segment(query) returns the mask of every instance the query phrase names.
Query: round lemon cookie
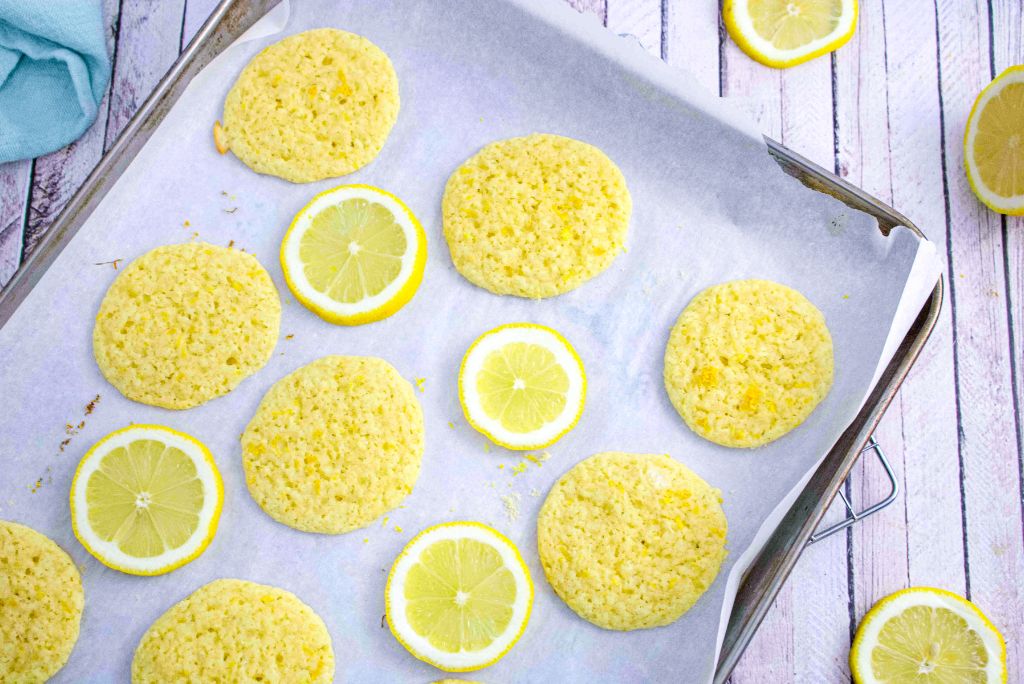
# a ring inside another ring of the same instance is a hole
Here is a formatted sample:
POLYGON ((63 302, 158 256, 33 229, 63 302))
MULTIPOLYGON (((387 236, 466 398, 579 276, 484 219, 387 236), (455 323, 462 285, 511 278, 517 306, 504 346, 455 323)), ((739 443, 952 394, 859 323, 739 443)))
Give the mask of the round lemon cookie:
POLYGON ((24 525, 0 520, 0 682, 44 683, 64 666, 77 640, 84 603, 83 588, 78 570, 68 555, 49 538, 24 525))
POLYGON ((561 599, 581 617, 600 627, 613 630, 632 630, 667 625, 682 616, 712 584, 725 557, 727 524, 719 492, 686 467, 666 455, 607 452, 588 457, 568 471, 553 486, 540 510, 537 526, 539 556, 548 581, 561 599))
POLYGON ((468 281, 497 294, 534 298, 551 297, 574 289, 607 269, 624 246, 631 212, 631 198, 621 171, 600 149, 581 141, 550 134, 535 134, 491 143, 461 165, 448 179, 442 203, 443 229, 455 267, 468 281))
POLYGON ((336 534, 363 527, 398 504, 412 491, 419 473, 424 444, 423 414, 412 387, 388 362, 374 357, 328 356, 307 364, 280 380, 267 392, 242 437, 243 463, 248 487, 254 499, 273 519, 300 530, 336 534))
POLYGON ((270 358, 277 341, 281 311, 279 295, 269 275, 255 257, 242 251, 201 243, 187 243, 157 247, 133 261, 116 278, 103 299, 93 329, 93 352, 98 365, 105 378, 127 398, 143 403, 173 409, 188 409, 233 390, 241 381, 263 367, 270 358))
POLYGON ((681 313, 671 333, 664 357, 664 382, 671 401, 690 429, 712 442, 731 447, 758 447, 773 441, 800 425, 828 393, 833 382, 833 345, 823 314, 798 291, 767 280, 738 280, 710 287, 696 296, 681 313))
POLYGON ((297 184, 350 174, 372 161, 377 156, 396 121, 400 105, 397 75, 388 56, 367 38, 337 29, 322 28, 292 35, 265 48, 248 63, 225 99, 223 135, 226 147, 256 172, 278 176, 297 184))
POLYGON ((327 684, 333 680, 335 665, 331 639, 324 622, 313 610, 292 593, 278 588, 237 579, 220 579, 205 585, 172 607, 154 622, 140 640, 132 662, 132 684, 259 681, 327 684))

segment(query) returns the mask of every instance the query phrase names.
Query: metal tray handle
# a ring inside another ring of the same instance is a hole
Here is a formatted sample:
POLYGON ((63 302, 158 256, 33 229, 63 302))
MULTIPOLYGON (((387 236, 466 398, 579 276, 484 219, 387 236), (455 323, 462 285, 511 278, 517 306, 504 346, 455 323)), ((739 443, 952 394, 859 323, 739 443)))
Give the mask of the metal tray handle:
POLYGON ((880 501, 859 511, 855 510, 845 492, 846 483, 838 489, 838 495, 844 504, 847 511, 847 515, 844 520, 820 529, 810 536, 807 543, 808 546, 831 536, 884 509, 895 501, 900 491, 897 477, 882 448, 872 435, 861 452, 860 456, 873 451, 887 474, 891 487, 890 493, 880 501))

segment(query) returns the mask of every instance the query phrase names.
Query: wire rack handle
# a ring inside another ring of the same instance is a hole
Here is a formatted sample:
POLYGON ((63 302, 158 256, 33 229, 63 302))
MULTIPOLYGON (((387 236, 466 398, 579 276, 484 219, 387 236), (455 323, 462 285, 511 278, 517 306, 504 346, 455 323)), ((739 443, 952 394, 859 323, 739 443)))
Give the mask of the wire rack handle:
POLYGON ((872 435, 860 453, 861 457, 868 452, 874 452, 882 466, 890 482, 891 490, 886 497, 872 505, 858 511, 852 505, 845 493, 845 484, 839 489, 838 493, 848 513, 844 520, 821 529, 812 534, 808 541, 808 545, 815 543, 833 535, 874 514, 887 507, 895 501, 899 493, 899 485, 897 477, 882 448, 872 435))

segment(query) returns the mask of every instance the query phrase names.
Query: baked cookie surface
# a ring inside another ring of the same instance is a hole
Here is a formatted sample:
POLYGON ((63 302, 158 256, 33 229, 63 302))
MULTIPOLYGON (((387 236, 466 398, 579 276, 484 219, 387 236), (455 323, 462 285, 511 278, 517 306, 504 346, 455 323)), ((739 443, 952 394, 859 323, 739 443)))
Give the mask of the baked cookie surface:
POLYGON ((268 273, 252 254, 204 243, 187 243, 157 247, 131 262, 113 282, 102 301, 93 330, 93 352, 99 368, 108 381, 127 398, 147 404, 174 409, 192 408, 231 391, 244 379, 263 367, 272 355, 278 336, 281 311, 280 297, 268 273))
POLYGON ((823 315, 808 299, 792 288, 766 280, 737 280, 710 287, 696 296, 683 311, 672 329, 664 358, 664 382, 671 401, 688 426, 699 436, 728 447, 757 447, 769 443, 800 425, 829 392, 833 381, 833 343, 823 315))
POLYGON ((236 579, 220 579, 205 585, 172 607, 153 623, 140 640, 132 662, 132 684, 186 684, 192 682, 266 682, 327 684, 333 680, 335 665, 331 639, 323 620, 295 595, 279 588, 236 579))
POLYGON ((328 356, 312 362, 278 381, 265 395, 242 437, 243 464, 250 494, 273 519, 300 530, 336 534, 363 527, 398 504, 412 491, 419 473, 424 444, 423 413, 411 386, 388 362, 374 357, 328 356))
POLYGON ((631 630, 668 625, 685 613, 712 584, 724 558, 727 526, 719 492, 682 464, 666 455, 605 452, 586 458, 563 475, 551 489, 539 513, 537 527, 539 556, 547 579, 560 598, 581 617, 604 629, 631 630))
POLYGON ((574 289, 607 269, 624 247, 632 207, 631 198, 621 171, 601 150, 584 142, 552 134, 536 134, 492 142, 456 169, 447 182, 442 205, 443 229, 455 267, 467 280, 494 293, 531 298, 551 297, 574 289))
POLYGON ((0 640, 0 681, 26 684, 46 681, 61 669, 66 662, 79 636, 80 621, 84 605, 84 593, 79 571, 67 553, 47 537, 24 525, 0 520, 0 640))
POLYGON ((289 36, 265 48, 248 63, 227 95, 224 106, 224 131, 228 148, 257 173, 275 175, 297 184, 350 174, 369 163, 378 155, 396 120, 400 104, 397 76, 388 56, 367 38, 338 29, 320 28, 289 36))

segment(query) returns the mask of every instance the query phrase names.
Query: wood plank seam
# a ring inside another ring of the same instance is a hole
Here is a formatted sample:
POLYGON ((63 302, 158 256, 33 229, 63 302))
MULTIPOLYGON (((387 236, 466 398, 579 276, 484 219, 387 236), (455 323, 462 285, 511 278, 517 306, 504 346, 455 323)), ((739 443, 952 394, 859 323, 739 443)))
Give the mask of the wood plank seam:
MULTIPOLYGON (((114 30, 114 47, 111 57, 111 72, 110 83, 108 87, 108 97, 113 98, 114 81, 117 70, 119 53, 121 20, 123 15, 123 6, 124 0, 119 0, 118 5, 118 10, 114 30)), ((104 153, 109 149, 111 142, 109 139, 110 121, 113 108, 111 102, 107 107, 106 119, 104 123, 104 132, 102 149, 104 153)))
POLYGON ((964 464, 962 418, 959 381, 959 359, 956 353, 957 343, 956 281, 953 267, 951 207, 948 174, 948 162, 945 141, 945 132, 946 128, 943 89, 943 75, 941 55, 941 36, 938 0, 933 0, 936 38, 936 53, 935 57, 939 105, 940 153, 942 168, 942 179, 945 216, 946 250, 946 267, 952 325, 951 331, 953 344, 953 383, 955 412, 957 425, 957 449, 959 473, 962 526, 962 538, 964 558, 965 594, 969 601, 971 595, 971 587, 966 499, 964 480, 964 464))

